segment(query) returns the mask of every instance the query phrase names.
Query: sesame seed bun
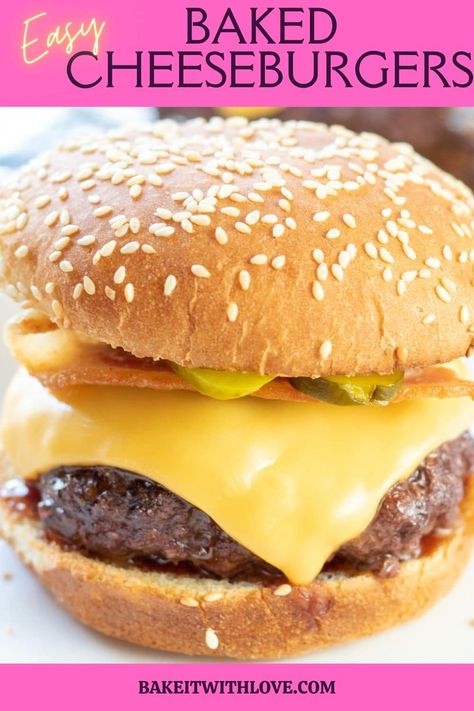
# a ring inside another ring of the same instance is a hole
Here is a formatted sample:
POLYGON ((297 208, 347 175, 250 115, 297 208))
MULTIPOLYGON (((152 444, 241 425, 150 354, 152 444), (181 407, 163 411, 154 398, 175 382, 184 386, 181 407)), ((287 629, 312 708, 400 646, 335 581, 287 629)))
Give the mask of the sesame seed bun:
POLYGON ((471 484, 464 506, 464 525, 449 538, 441 539, 421 558, 402 563, 400 572, 395 578, 385 579, 369 574, 322 574, 309 586, 266 587, 259 584, 239 583, 122 568, 72 552, 64 551, 55 544, 45 541, 39 524, 29 519, 17 517, 5 504, 0 503, 0 530, 26 564, 58 601, 79 621, 109 636, 157 649, 187 654, 246 659, 275 658, 304 653, 385 630, 420 615, 450 589, 463 569, 472 547, 473 533, 474 488, 471 484))
POLYGON ((47 313, 54 322, 143 357, 164 358, 187 366, 258 372, 289 376, 385 372, 447 361, 470 352, 474 336, 473 244, 474 200, 470 190, 420 157, 406 144, 390 144, 374 134, 355 134, 340 127, 291 121, 214 118, 177 124, 167 120, 118 134, 98 135, 66 144, 23 169, 0 194, 1 281, 8 294, 47 313))

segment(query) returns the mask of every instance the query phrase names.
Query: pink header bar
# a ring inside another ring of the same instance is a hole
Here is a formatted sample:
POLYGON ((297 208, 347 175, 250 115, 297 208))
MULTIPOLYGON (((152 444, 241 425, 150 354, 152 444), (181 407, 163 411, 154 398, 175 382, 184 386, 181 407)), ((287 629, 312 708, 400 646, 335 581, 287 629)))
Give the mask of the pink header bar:
POLYGON ((442 5, 429 0, 399 0, 387 3, 378 0, 241 0, 231 3, 224 0, 175 0, 156 2, 141 0, 125 3, 114 0, 19 0, 3 4, 0 31, 1 100, 3 105, 138 106, 271 106, 474 105, 474 3, 470 0, 453 0, 442 5))
POLYGON ((472 709, 472 667, 460 665, 443 666, 431 665, 314 665, 174 664, 167 665, 3 665, 0 669, 2 708, 23 711, 32 709, 54 711, 82 711, 89 709, 128 711, 145 708, 188 709, 203 709, 207 711, 244 708, 249 711, 259 709, 266 703, 272 709, 330 709, 334 711, 350 711, 362 708, 366 711, 400 711, 404 709, 429 709, 433 711, 445 711, 451 708, 461 711, 472 709))

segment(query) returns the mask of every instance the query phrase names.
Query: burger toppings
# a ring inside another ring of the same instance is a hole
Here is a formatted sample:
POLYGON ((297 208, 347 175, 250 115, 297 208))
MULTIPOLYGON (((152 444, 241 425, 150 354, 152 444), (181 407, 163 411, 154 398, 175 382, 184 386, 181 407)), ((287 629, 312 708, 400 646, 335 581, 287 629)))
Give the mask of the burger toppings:
MULTIPOLYGON (((208 515, 153 481, 114 467, 79 467, 65 466, 43 474, 25 490, 5 486, 4 493, 12 506, 21 511, 25 497, 37 501, 36 509, 48 538, 91 555, 125 565, 186 565, 203 574, 229 578, 278 578, 281 573, 230 537, 208 515)), ((400 561, 420 556, 427 535, 446 535, 458 524, 459 506, 462 499, 466 479, 474 464, 474 440, 466 433, 431 453, 406 480, 395 484, 384 497, 373 520, 361 535, 339 547, 330 565, 348 563, 355 568, 372 570, 382 575, 394 575, 400 561)), ((318 461, 314 465, 314 476, 318 476, 318 461)))
POLYGON ((474 404, 467 398, 421 398, 383 407, 336 407, 323 402, 277 402, 248 397, 223 402, 189 392, 163 392, 147 388, 80 386, 49 392, 35 379, 21 373, 13 380, 6 398, 2 438, 16 476, 33 481, 40 473, 69 466, 106 466, 133 472, 166 488, 208 515, 226 534, 274 568, 281 570, 292 583, 303 584, 315 579, 327 560, 344 544, 360 535, 374 518, 383 497, 394 484, 409 477, 428 453, 467 429, 474 418, 474 404))
POLYGON ((115 348, 73 331, 60 329, 45 316, 37 311, 29 310, 19 318, 12 320, 7 327, 6 334, 7 342, 18 361, 47 387, 58 389, 80 384, 144 387, 160 390, 196 390, 212 397, 228 398, 229 386, 233 397, 249 395, 272 400, 303 401, 326 400, 338 404, 349 399, 365 404, 382 399, 399 402, 408 399, 428 397, 474 397, 474 383, 460 361, 421 369, 409 369, 403 374, 359 376, 330 376, 323 378, 288 378, 231 371, 218 371, 206 368, 187 368, 165 361, 155 361, 150 358, 138 358, 120 348, 115 348))
POLYGON ((371 404, 384 405, 394 399, 400 390, 403 379, 403 373, 394 373, 390 375, 375 375, 347 377, 343 376, 335 376, 324 378, 293 378, 289 381, 293 387, 312 398, 338 405, 367 405, 371 404))
POLYGON ((262 375, 251 373, 244 373, 224 371, 218 371, 205 368, 188 368, 174 364, 170 364, 171 368, 182 378, 193 385, 196 390, 202 394, 220 400, 226 400, 244 397, 257 391, 264 385, 274 379, 274 376, 268 375, 262 375))

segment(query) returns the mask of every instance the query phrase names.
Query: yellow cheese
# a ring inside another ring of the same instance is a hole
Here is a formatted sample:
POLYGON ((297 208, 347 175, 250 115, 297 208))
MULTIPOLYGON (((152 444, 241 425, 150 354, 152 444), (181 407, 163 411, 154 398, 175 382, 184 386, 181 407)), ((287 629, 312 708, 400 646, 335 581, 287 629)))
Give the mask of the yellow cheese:
POLYGON ((18 476, 27 478, 60 465, 114 465, 152 478, 206 512, 232 537, 281 571, 294 583, 307 584, 318 574, 327 558, 342 544, 360 534, 371 521, 384 494, 395 482, 408 476, 431 450, 465 430, 474 419, 474 403, 468 399, 422 399, 381 407, 340 407, 323 403, 300 403, 265 401, 252 398, 223 402, 193 393, 101 386, 80 386, 52 393, 22 371, 12 381, 6 399, 2 429, 3 443, 18 476))

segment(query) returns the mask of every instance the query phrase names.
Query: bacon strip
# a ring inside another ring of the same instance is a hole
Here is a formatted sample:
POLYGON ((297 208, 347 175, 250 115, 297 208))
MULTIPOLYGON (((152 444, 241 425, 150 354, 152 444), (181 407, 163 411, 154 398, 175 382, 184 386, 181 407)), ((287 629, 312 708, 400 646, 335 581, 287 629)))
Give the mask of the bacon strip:
MULTIPOLYGON (((194 390, 193 386, 178 375, 163 361, 157 362, 150 359, 139 359, 126 352, 92 340, 75 333, 58 329, 45 317, 34 311, 7 325, 6 340, 16 358, 33 375, 48 388, 59 389, 81 384, 142 387, 164 390, 194 390)), ((442 398, 467 396, 474 399, 474 382, 466 379, 461 379, 449 365, 431 367, 418 371, 407 372, 396 401, 428 397, 442 398)), ((315 402, 315 401, 294 388, 287 379, 279 377, 262 387, 252 396, 274 400, 315 402)))

